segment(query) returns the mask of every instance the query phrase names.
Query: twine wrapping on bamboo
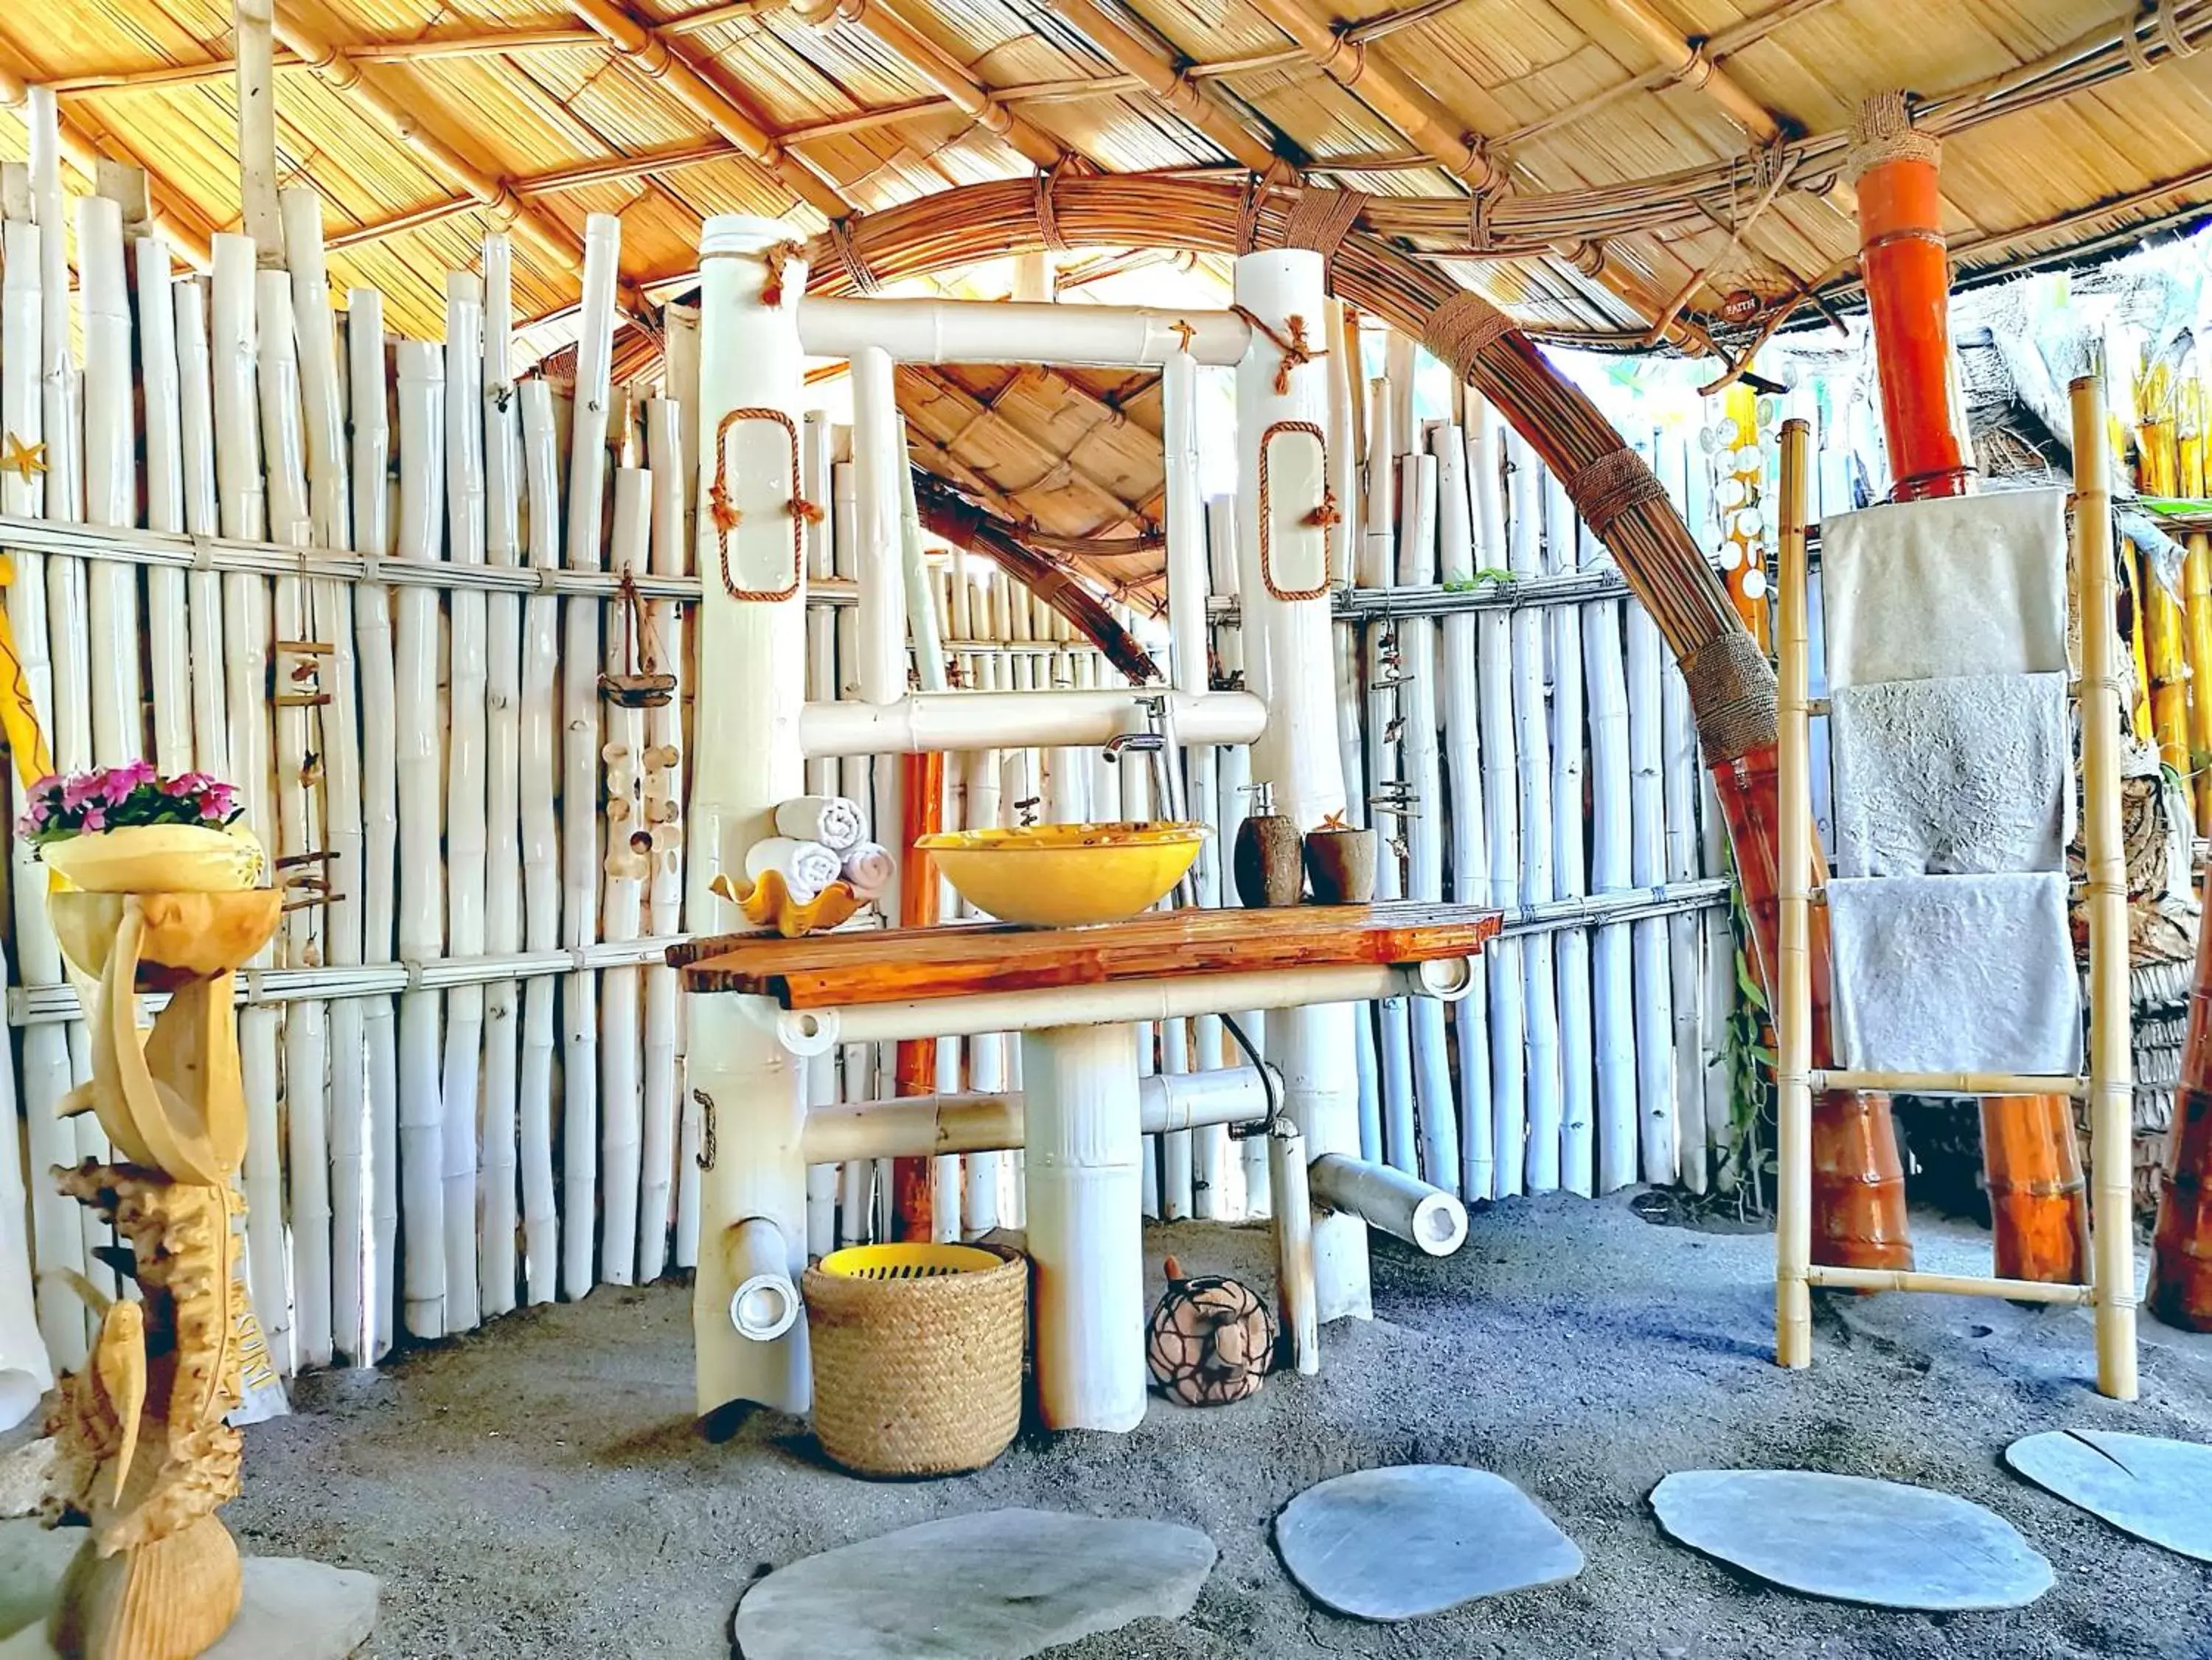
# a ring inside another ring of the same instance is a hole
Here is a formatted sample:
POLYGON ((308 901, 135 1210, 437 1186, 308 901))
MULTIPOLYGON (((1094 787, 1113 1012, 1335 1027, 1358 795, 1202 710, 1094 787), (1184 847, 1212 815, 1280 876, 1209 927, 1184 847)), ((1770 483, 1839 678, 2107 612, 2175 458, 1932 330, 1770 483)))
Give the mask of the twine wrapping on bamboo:
POLYGON ((1367 193, 1351 190, 1331 190, 1310 186, 1300 192, 1283 222, 1281 247, 1310 249, 1322 254, 1325 270, 1332 267, 1340 246, 1365 209, 1370 198, 1367 193))
POLYGON ((1850 130, 1850 146, 1845 164, 1845 175, 1855 182, 1874 168, 1893 161, 1908 161, 1940 165, 1941 139, 1915 125, 1909 99, 1904 91, 1892 88, 1863 99, 1855 113, 1850 130))
POLYGON ((1423 332, 1423 342, 1433 355, 1449 365, 1459 379, 1469 379, 1479 359, 1496 342, 1516 327, 1511 317, 1474 292, 1463 291, 1447 300, 1431 313, 1423 332))

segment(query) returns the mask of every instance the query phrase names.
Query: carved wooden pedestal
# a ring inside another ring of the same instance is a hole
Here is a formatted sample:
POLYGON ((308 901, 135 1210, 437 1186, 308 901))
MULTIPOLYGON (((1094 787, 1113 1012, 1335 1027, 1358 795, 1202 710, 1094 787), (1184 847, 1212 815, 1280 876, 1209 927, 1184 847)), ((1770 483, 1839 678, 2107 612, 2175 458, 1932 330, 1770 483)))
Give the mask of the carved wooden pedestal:
POLYGON ((240 1561, 216 1511, 238 1492, 241 1439, 223 1421, 240 1399, 236 1227, 244 1208, 233 1186, 246 1144, 231 973, 272 935, 282 895, 262 889, 228 893, 53 894, 49 902, 57 932, 70 961, 100 981, 90 1024, 93 1079, 64 1100, 64 1112, 94 1112, 118 1160, 55 1172, 61 1190, 112 1219, 132 1255, 124 1268, 139 1284, 143 1300, 109 1305, 85 1369, 64 1379, 52 1496, 90 1524, 90 1539, 70 1568, 48 1635, 64 1660, 191 1660, 222 1636, 240 1605, 240 1561), (171 998, 142 1044, 136 1013, 139 992, 167 991, 171 998))

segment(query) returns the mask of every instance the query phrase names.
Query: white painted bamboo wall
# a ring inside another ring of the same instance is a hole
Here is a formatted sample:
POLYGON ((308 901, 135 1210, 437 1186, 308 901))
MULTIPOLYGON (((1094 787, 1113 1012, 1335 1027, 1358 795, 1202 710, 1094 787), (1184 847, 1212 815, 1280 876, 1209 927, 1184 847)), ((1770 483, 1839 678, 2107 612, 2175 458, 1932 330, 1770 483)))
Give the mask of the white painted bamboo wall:
MULTIPOLYGON (((91 264, 75 290, 57 272, 57 190, 3 229, 0 427, 49 448, 46 475, 0 479, 9 619, 60 767, 148 758, 229 777, 304 901, 244 980, 240 1035, 251 1121, 247 1275, 279 1366, 373 1362, 400 1339, 455 1335, 510 1309, 696 1263, 701 1123, 683 1082, 681 1000, 661 953, 681 933, 693 538, 688 520, 698 457, 696 318, 672 312, 665 373, 647 387, 608 384, 616 224, 593 221, 577 383, 514 379, 506 248, 453 280, 443 342, 387 341, 373 290, 332 308, 311 194, 286 202, 290 271, 261 270, 243 239, 217 238, 215 279, 173 278, 166 249, 92 198, 79 239, 91 264), (677 705, 641 713, 605 706, 596 677, 624 657, 614 571, 627 566, 647 596, 650 633, 684 682, 677 705)), ((1714 1066, 1705 1002, 1680 994, 1728 944, 1706 882, 1674 891, 1687 926, 1641 894, 1712 857, 1692 754, 1650 683, 1633 707, 1637 618, 1524 455, 1510 488, 1494 438, 1397 429, 1417 464, 1360 515, 1368 559, 1339 634, 1351 777, 1406 778, 1424 799, 1381 822, 1412 850, 1406 892, 1498 902, 1516 914, 1486 1003, 1388 1009, 1362 1034, 1364 1148, 1472 1197, 1702 1175, 1698 1074, 1714 1066), (1577 795, 1585 757, 1596 806, 1584 837, 1554 838, 1542 802, 1577 795), (1528 604, 1436 588, 1510 562, 1528 604), (1654 915, 1576 925, 1588 893, 1654 915)), ((52 1269, 112 1282, 93 1251, 109 1240, 42 1172, 106 1151, 91 1118, 57 1120, 53 1106, 88 1071, 84 1040, 44 915, 42 873, 14 849, 8 1069, 22 1134, 0 1136, 0 1276, 36 1269, 38 1326, 58 1366, 82 1361, 86 1314, 52 1269)), ((1110 683, 1111 665, 1026 591, 958 559, 934 573, 937 633, 964 684, 1021 689, 1110 683)), ((1147 760, 1065 748, 948 757, 949 825, 1157 815, 1147 760)), ((1265 1215, 1265 1149, 1218 1128, 1153 1138, 1146 1205, 1166 1218, 1265 1215)), ((817 418, 805 429, 806 494, 832 506, 810 554, 817 579, 852 576, 855 529, 848 434, 817 418)), ((1218 833, 1194 875, 1202 903, 1230 903, 1227 844, 1249 806, 1243 748, 1186 756, 1188 801, 1218 833)), ((939 1230, 1022 1225, 1018 1153, 939 1161, 939 1230)), ((885 1166, 817 1170, 808 1190, 811 1248, 884 1235, 885 1166)), ((834 594, 810 607, 811 696, 857 694, 852 608, 834 594)), ((940 1045, 939 1088, 1019 1088, 1018 1046, 985 1036, 940 1045)), ((1177 1071, 1243 1062, 1221 1021, 1146 1031, 1144 1064, 1177 1071)), ((890 1051, 848 1045, 811 1075, 817 1101, 890 1094, 890 1051)), ((888 763, 815 762, 809 788, 890 803, 888 763)), ((1216 603, 1233 601, 1232 503, 1215 503, 1208 530, 1216 603)), ((1212 630, 1218 669, 1241 667, 1234 617, 1212 630)))

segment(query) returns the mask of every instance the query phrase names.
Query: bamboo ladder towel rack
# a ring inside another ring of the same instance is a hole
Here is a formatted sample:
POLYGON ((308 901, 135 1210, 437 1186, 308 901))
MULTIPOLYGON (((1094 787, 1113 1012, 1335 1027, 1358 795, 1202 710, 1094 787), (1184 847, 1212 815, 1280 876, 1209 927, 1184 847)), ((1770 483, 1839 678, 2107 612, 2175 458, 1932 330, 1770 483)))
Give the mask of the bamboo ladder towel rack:
POLYGON ((2119 682, 2117 677, 2109 463, 2103 379, 2094 373, 2073 382, 2076 599, 2081 626, 2084 830, 2089 900, 2091 1035, 2086 1076, 1815 1070, 1813 1065, 1812 908, 1822 872, 1815 868, 1810 779, 1807 585, 1807 422, 1792 420, 1784 427, 1777 634, 1779 661, 1780 994, 1777 1010, 1779 1177, 1777 1238, 1777 1364, 1794 1370, 1811 1364, 1810 1290, 1814 1287, 1976 1294, 2092 1308, 2099 1390, 2110 1398, 2137 1397, 2135 1274, 2130 1158, 2131 1066, 2126 889, 2120 831, 2119 682), (1811 1261, 1811 1103, 1816 1093, 1833 1089, 2086 1097, 2090 1105, 2094 1196, 2088 1283, 2068 1284, 1938 1273, 1830 1267, 1811 1261))

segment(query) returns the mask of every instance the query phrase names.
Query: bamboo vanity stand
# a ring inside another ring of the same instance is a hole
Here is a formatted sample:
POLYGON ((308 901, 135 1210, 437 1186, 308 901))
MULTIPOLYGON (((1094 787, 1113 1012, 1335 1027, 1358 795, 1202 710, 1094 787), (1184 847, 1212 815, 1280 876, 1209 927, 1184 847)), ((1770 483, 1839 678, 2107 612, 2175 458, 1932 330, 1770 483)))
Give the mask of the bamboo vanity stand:
MULTIPOLYGON (((938 1130, 928 1151, 1017 1145, 1024 1148, 1029 1253, 1035 1264, 1035 1371, 1042 1417, 1049 1428, 1133 1429, 1146 1412, 1140 1166, 1147 1111, 1132 1022, 1419 995, 1455 1000, 1478 984, 1476 957, 1500 927, 1500 913, 1467 906, 1414 903, 1358 906, 1154 912, 1085 928, 1025 929, 994 924, 837 934, 790 939, 752 935, 698 940, 670 953, 690 992, 731 997, 795 1057, 818 1054, 836 1045, 1006 1032, 1020 1033, 1024 1086, 1017 1116, 1006 1097, 950 1097, 874 1103, 861 1118, 879 1126, 920 1110, 938 1130), (944 1131, 959 1107, 1004 1128, 951 1141, 944 1131)), ((1434 1190, 1355 1159, 1320 1159, 1310 1171, 1316 1200, 1397 1232, 1419 1228, 1434 1190)), ((1212 1121, 1265 1118, 1270 1084, 1247 1067, 1233 1082, 1205 1072, 1160 1083, 1228 1093, 1241 1085, 1244 1099, 1212 1121)), ((854 1154, 827 1142, 840 1122, 817 1112, 801 1129, 808 1161, 854 1154)), ((744 1249, 741 1222, 730 1248, 744 1249)))
POLYGON ((1810 1287, 1988 1295, 2093 1308, 2099 1390, 2118 1400, 2137 1396, 2130 1144, 2131 1057, 2125 876, 2120 831, 2119 720, 2108 455, 2103 384, 2094 375, 2073 382, 2076 611, 2081 625, 2083 824, 2088 892, 2090 1041, 2087 1076, 1821 1071, 1813 1067, 1816 1007, 1810 968, 1814 894, 1823 875, 1814 858, 1809 764, 1808 636, 1806 587, 1806 422, 1793 420, 1783 427, 1777 640, 1779 657, 1780 994, 1777 1009, 1779 1100, 1777 1242, 1778 1364, 1797 1369, 1811 1364, 1810 1287), (1828 1266, 1811 1261, 1811 1098, 1832 1089, 1990 1095, 2055 1095, 2089 1100, 2094 1191, 2088 1284, 1828 1266))
POLYGON ((233 972, 272 936, 283 894, 267 888, 216 893, 53 893, 48 901, 60 944, 72 963, 100 982, 90 1022, 93 1078, 62 1102, 63 1112, 94 1112, 118 1160, 59 1172, 62 1190, 112 1220, 130 1246, 142 1299, 108 1305, 87 1366, 68 1383, 61 1409, 54 1491, 91 1522, 89 1538, 68 1572, 49 1631, 58 1654, 91 1660, 153 1660, 201 1652, 225 1632, 240 1609, 242 1564, 216 1511, 238 1492, 240 1437, 223 1420, 240 1400, 236 1224, 243 1211, 234 1186, 247 1141, 234 1011, 233 972), (142 1042, 136 1006, 141 991, 167 991, 170 999, 142 1042))

